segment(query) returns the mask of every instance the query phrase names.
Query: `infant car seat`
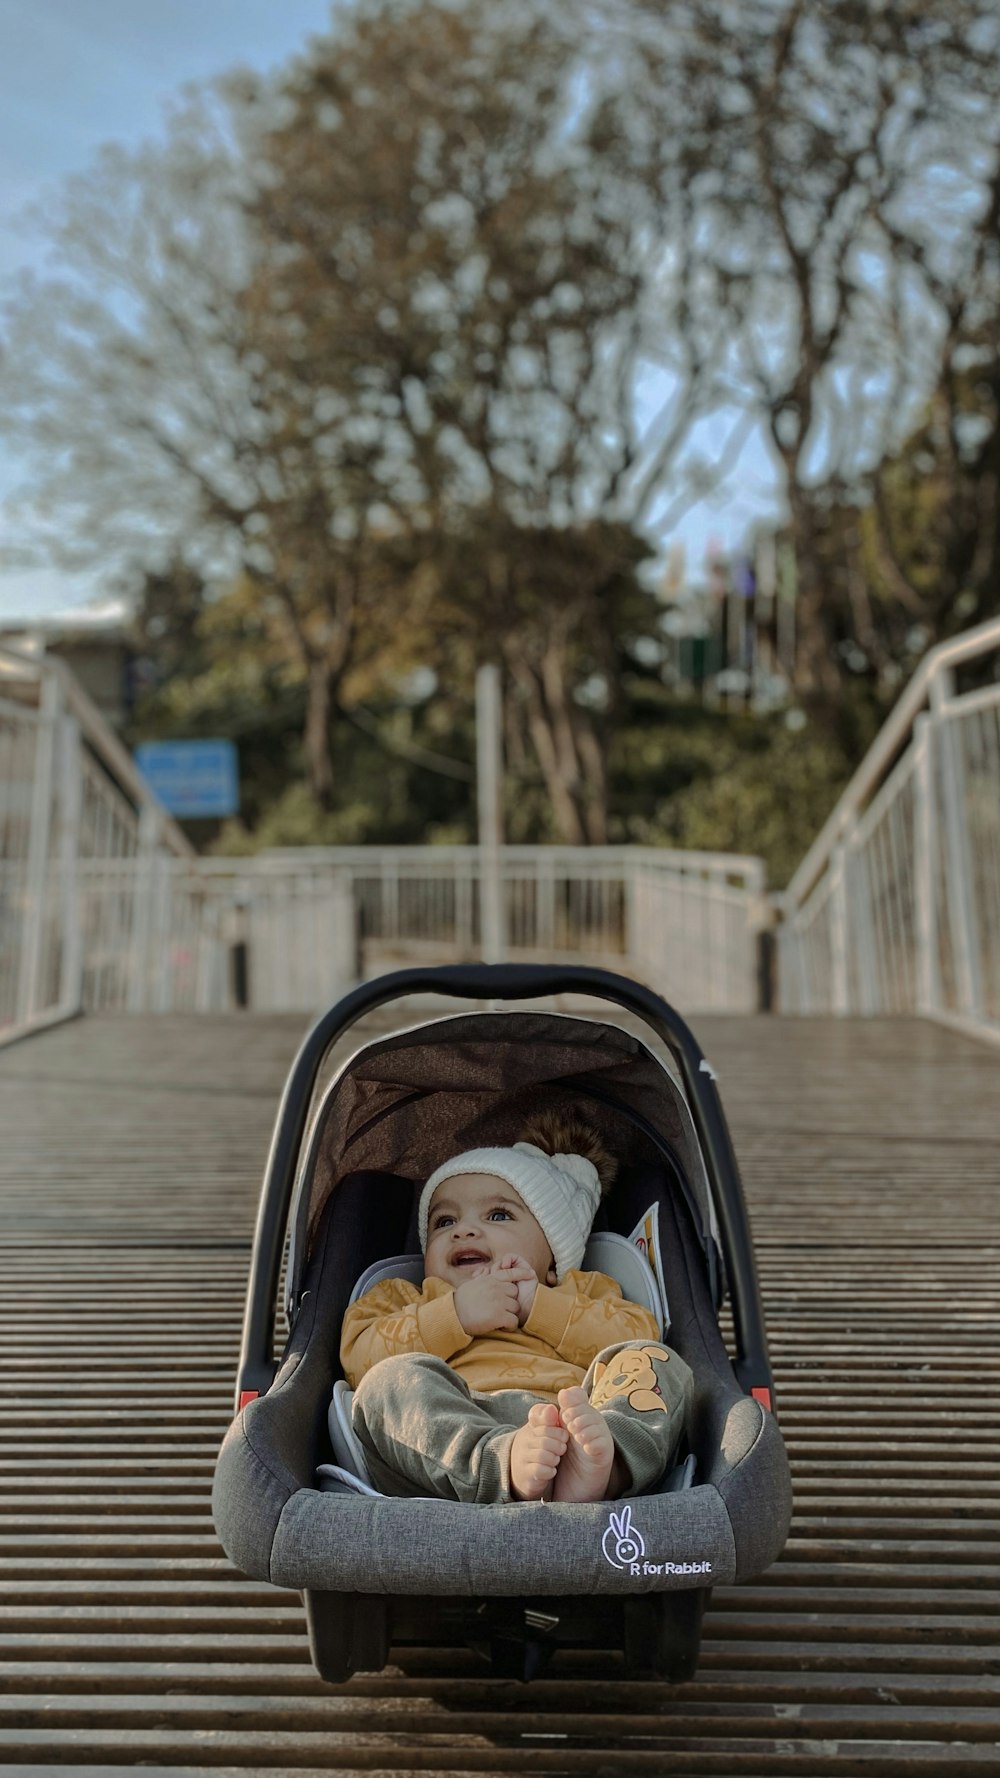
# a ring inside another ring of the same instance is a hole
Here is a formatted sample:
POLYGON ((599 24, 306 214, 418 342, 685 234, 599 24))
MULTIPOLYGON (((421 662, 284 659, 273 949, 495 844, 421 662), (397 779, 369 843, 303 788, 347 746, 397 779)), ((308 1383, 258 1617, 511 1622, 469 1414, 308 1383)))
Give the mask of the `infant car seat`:
POLYGON ((696 1668, 702 1610, 711 1585, 751 1578, 778 1556, 787 1535, 791 1503, 787 1456, 771 1407, 771 1376, 742 1190, 713 1074, 686 1024, 666 1002, 635 981, 595 969, 473 965, 399 972, 359 987, 315 1024, 294 1063, 280 1108, 260 1202, 237 1387, 237 1413, 220 1452, 213 1490, 214 1519, 227 1554, 248 1574, 303 1591, 314 1663, 326 1680, 384 1667, 391 1647, 468 1644, 488 1657, 495 1673, 531 1678, 557 1647, 620 1648, 628 1675, 683 1680, 696 1668), (339 1363, 340 1325, 349 1300, 383 1268, 398 1276, 402 1255, 419 1266, 415 1208, 422 1182, 443 1158, 471 1147, 513 1141, 538 1111, 570 1102, 584 1111, 621 1163, 618 1178, 602 1206, 585 1262, 618 1276, 626 1295, 654 1306, 668 1339, 694 1372, 695 1390, 686 1448, 656 1491, 627 1501, 473 1506, 435 1498, 389 1499, 372 1491, 349 1435, 339 1363), (316 1085, 329 1047, 364 1013, 410 992, 489 1002, 582 993, 609 1000, 643 1019, 667 1050, 669 1063, 617 1024, 532 1010, 474 1012, 438 1019, 366 1045, 338 1072, 306 1128, 316 1085), (289 1338, 276 1354, 274 1327, 283 1255, 289 1338), (735 1350, 730 1358, 718 1321, 728 1292, 735 1350), (630 1264, 627 1284, 614 1267, 630 1264))

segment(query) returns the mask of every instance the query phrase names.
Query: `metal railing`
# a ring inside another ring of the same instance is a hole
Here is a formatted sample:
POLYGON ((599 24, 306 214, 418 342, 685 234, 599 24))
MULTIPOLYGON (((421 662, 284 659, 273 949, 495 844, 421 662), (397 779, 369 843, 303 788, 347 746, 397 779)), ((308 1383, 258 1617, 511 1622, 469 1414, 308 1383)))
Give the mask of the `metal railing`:
MULTIPOLYGON (((758 935, 768 920, 763 865, 757 858, 648 848, 503 847, 499 852, 498 930, 488 936, 493 953, 512 961, 586 961, 634 973, 691 1010, 751 1011, 758 1005, 758 935)), ((240 860, 200 859, 198 877, 204 893, 228 909, 228 930, 245 945, 248 963, 248 1003, 258 1010, 311 1009, 354 977, 370 976, 406 963, 463 961, 482 956, 490 912, 480 848, 428 846, 285 849, 240 860)))
POLYGON ((163 945, 164 918, 174 920, 173 861, 191 866, 193 849, 147 788, 120 742, 67 669, 51 657, 34 658, 3 646, 0 650, 0 1042, 71 1015, 85 1007, 145 1007, 159 1000, 176 1005, 179 984, 172 981, 159 991, 156 982, 173 967, 170 948, 163 945))
POLYGON ((991 657, 1000 656, 1000 620, 993 620, 929 652, 779 901, 782 918, 778 939, 781 1011, 845 1014, 917 1013, 942 1019, 988 1037, 1000 1037, 1000 686, 991 657), (963 692, 956 689, 956 669, 974 666, 994 680, 963 692))
MULTIPOLYGON (((758 1005, 759 940, 769 921, 762 862, 753 858, 652 848, 507 847, 498 853, 496 892, 484 895, 483 859, 477 847, 295 849, 243 859, 199 859, 143 782, 117 738, 61 663, 0 648, 0 1042, 79 1010, 219 1010, 243 1003, 260 1010, 312 1011, 358 978, 410 961, 462 961, 493 947, 512 960, 585 960, 634 973, 690 1011, 753 1011, 758 1005)), ((921 1013, 991 1036, 1000 1035, 1000 686, 991 657, 1000 656, 1000 619, 930 651, 779 902, 780 1010, 822 1013, 921 1013), (971 669, 988 682, 959 691, 955 671, 971 669)))
POLYGON ((744 1011, 757 1007, 758 935, 768 920, 762 863, 754 858, 642 848, 507 847, 485 860, 478 847, 435 847, 292 849, 240 859, 200 858, 153 796, 112 731, 60 661, 0 648, 0 1042, 79 1011, 211 1011, 246 1005, 256 1010, 313 1012, 359 979, 406 962, 453 962, 490 953, 516 960, 587 961, 633 972, 690 1009, 744 1011))

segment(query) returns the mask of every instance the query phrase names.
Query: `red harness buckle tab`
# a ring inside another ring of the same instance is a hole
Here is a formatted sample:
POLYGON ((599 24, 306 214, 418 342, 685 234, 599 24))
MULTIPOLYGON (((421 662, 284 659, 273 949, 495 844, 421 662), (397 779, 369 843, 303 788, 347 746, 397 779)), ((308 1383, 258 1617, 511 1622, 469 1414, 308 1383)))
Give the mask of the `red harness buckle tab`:
POLYGON ((772 1411, 772 1402, 771 1391, 768 1387, 762 1386, 753 1386, 750 1392, 752 1397, 768 1411, 772 1411))
POLYGON ((255 1389, 249 1389, 241 1392, 239 1399, 239 1404, 238 1411, 242 1411, 247 1406, 249 1402, 259 1397, 259 1391, 255 1389))

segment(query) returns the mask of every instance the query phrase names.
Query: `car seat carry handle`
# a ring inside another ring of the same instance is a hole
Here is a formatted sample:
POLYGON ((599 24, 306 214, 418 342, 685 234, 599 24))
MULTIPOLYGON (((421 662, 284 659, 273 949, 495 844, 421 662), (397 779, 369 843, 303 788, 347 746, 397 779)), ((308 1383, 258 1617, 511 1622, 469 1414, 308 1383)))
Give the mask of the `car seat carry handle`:
POLYGON ((689 1026, 669 1003, 639 982, 609 971, 584 965, 475 963, 400 970, 361 984, 320 1017, 303 1042, 288 1077, 264 1177, 258 1213, 243 1333, 236 1399, 266 1391, 274 1377, 274 1318, 282 1254, 300 1151, 316 1083, 327 1051, 359 1019, 389 1002, 411 994, 427 993, 471 1000, 514 1000, 580 993, 611 1002, 638 1016, 663 1040, 677 1061, 716 1200, 724 1259, 731 1293, 737 1353, 733 1368, 743 1389, 771 1392, 772 1382, 747 1212, 731 1139, 713 1074, 689 1026))

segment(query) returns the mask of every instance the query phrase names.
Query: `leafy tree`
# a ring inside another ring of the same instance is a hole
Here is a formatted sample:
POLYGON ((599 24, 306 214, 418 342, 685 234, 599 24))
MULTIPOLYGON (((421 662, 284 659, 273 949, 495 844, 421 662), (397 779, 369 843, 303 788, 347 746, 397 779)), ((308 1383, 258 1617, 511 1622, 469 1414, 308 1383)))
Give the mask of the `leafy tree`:
MULTIPOLYGON (((301 742, 305 694, 300 674, 282 651, 274 649, 259 620, 259 607, 250 589, 241 582, 210 599, 201 580, 182 563, 150 575, 132 589, 134 609, 130 638, 140 666, 140 689, 124 737, 130 745, 149 739, 226 736, 239 747, 242 822, 254 827, 271 803, 280 796, 289 778, 302 776, 301 742)), ((218 831, 200 821, 189 830, 193 838, 204 845, 218 831)))
POLYGON ((961 308, 945 346, 938 381, 919 422, 900 448, 880 462, 850 499, 831 496, 814 510, 815 544, 825 587, 824 621, 851 695, 841 701, 839 728, 848 749, 858 756, 927 646, 1000 612, 1000 527, 997 522, 1000 463, 1000 239, 980 235, 975 247, 980 263, 968 281, 961 308))
MULTIPOLYGON (((510 0, 361 2, 272 82, 241 77, 177 110, 161 145, 107 154, 68 188, 48 219, 59 274, 26 280, 7 312, 0 397, 27 469, 21 520, 51 559, 139 568, 189 600, 174 639, 194 664, 187 688, 172 673, 157 705, 165 721, 249 720, 255 697, 286 726, 270 757, 306 774, 308 793, 288 822, 346 818, 344 751, 368 759, 359 723, 418 780, 420 749, 465 767, 474 664, 499 658, 508 673, 508 748, 525 789, 514 818, 549 828, 565 840, 600 840, 620 819, 605 760, 618 754, 633 656, 656 632, 656 607, 643 589, 641 536, 662 534, 759 427, 782 470, 799 570, 797 692, 844 751, 857 747, 909 649, 995 607, 999 17, 992 0, 765 0, 750 10, 723 0, 510 0), (436 709, 398 691, 420 664, 436 672, 436 709), (697 428, 710 415, 729 424, 729 445, 707 457, 697 428)), ((453 832, 467 816, 455 776, 431 825, 453 832)))
POLYGON ((586 692, 598 676, 611 703, 617 590, 646 550, 633 533, 638 514, 669 461, 679 415, 698 406, 697 377, 671 398, 674 422, 650 441, 636 426, 636 390, 651 352, 650 306, 662 298, 659 249, 650 249, 652 211, 600 113, 579 102, 559 20, 533 5, 501 9, 470 0, 467 5, 369 6, 337 19, 331 38, 314 46, 285 84, 283 122, 264 143, 270 174, 258 200, 262 229, 283 248, 269 261, 266 311, 289 316, 289 344, 316 379, 317 399, 340 415, 340 437, 363 440, 373 481, 381 488, 370 522, 424 542, 428 570, 441 592, 438 622, 479 638, 474 657, 503 659, 516 697, 510 727, 537 757, 561 839, 600 840, 607 829, 603 750, 586 692))
MULTIPOLYGON (((869 479, 869 500, 855 516, 857 546, 852 562, 870 596, 870 613, 861 614, 857 639, 877 672, 885 672, 887 661, 904 659, 921 641, 940 638, 996 615, 1000 609, 1000 275, 1000 233, 981 243, 994 291, 990 309, 971 325, 957 326, 948 342, 939 379, 922 421, 899 452, 884 461, 869 479)), ((970 280, 969 299, 977 293, 970 280)), ((1000 200, 1000 177, 994 201, 1000 200)))
POLYGON ((784 714, 737 714, 723 718, 653 688, 637 692, 612 747, 609 763, 612 813, 609 838, 623 844, 662 845, 755 855, 764 858, 771 887, 785 884, 850 777, 854 762, 843 749, 808 723, 790 728, 784 714))
POLYGON ((61 264, 58 278, 26 277, 8 309, 1 380, 7 430, 21 442, 31 479, 15 504, 36 549, 63 563, 100 563, 107 572, 134 577, 138 566, 180 589, 175 567, 224 585, 241 576, 244 608, 257 604, 247 646, 261 629, 285 662, 295 662, 302 687, 303 746, 312 792, 321 804, 331 795, 330 737, 334 704, 346 674, 394 630, 405 603, 406 578, 387 581, 382 541, 372 536, 357 485, 365 469, 348 451, 333 460, 329 426, 317 426, 313 390, 286 350, 287 340, 260 303, 267 244, 249 219, 248 199, 256 176, 254 103, 237 83, 224 99, 195 99, 173 117, 163 146, 105 151, 92 171, 71 181, 47 222, 61 264))
MULTIPOLYGON (((689 296, 670 318, 690 338, 693 357, 714 360, 719 394, 728 393, 737 449, 746 431, 759 426, 779 466, 799 568, 797 691, 814 715, 834 723, 851 663, 829 577, 829 509, 862 499, 881 462, 898 451, 931 396, 953 412, 955 354, 973 308, 982 324, 996 326, 997 292, 982 275, 996 255, 1000 17, 992 0, 883 0, 768 0, 740 9, 723 0, 680 0, 666 7, 647 0, 604 6, 595 0, 591 11, 604 35, 608 101, 651 190, 660 191, 674 227, 673 246, 689 296)), ((895 591, 901 606, 918 608, 902 574, 895 591)), ((887 558, 894 548, 884 525, 879 545, 887 558)), ((704 466, 696 454, 688 464, 696 480, 704 466)), ((968 527, 969 513, 959 511, 956 528, 968 527)))

